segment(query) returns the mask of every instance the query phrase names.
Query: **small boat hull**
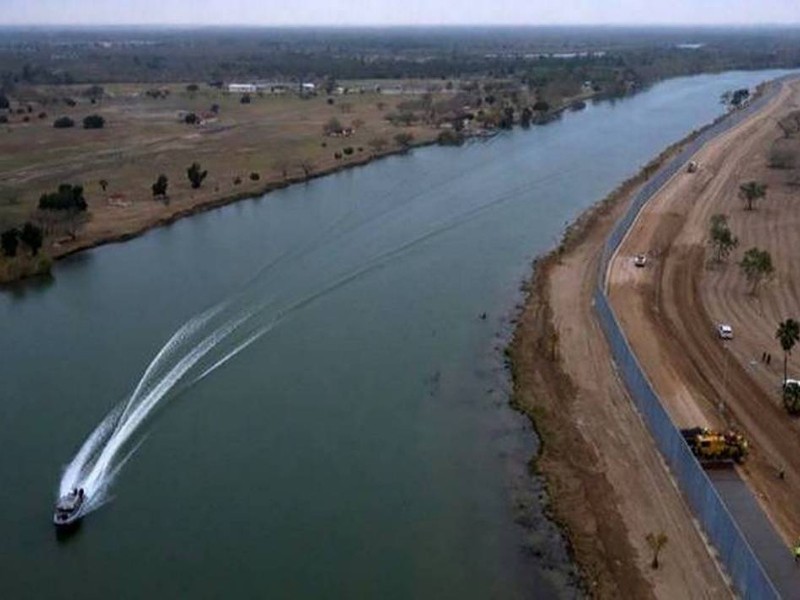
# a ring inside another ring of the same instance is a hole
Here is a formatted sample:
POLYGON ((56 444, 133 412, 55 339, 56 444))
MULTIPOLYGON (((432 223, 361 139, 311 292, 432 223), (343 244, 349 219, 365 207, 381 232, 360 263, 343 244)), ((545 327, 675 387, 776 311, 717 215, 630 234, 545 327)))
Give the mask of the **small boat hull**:
POLYGON ((73 528, 78 524, 82 517, 85 500, 85 494, 83 489, 74 490, 57 500, 53 516, 53 523, 59 529, 66 529, 73 528))

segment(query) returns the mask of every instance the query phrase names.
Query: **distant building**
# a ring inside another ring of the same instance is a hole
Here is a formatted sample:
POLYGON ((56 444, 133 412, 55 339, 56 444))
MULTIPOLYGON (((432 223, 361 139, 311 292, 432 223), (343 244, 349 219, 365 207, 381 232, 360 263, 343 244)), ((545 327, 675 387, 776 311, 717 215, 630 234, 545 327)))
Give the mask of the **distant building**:
POLYGON ((257 87, 255 84, 247 83, 232 83, 228 85, 228 91, 232 93, 254 93, 257 91, 257 87))
POLYGON ((306 93, 315 93, 316 91, 316 84, 312 83, 302 83, 301 86, 302 91, 306 93))

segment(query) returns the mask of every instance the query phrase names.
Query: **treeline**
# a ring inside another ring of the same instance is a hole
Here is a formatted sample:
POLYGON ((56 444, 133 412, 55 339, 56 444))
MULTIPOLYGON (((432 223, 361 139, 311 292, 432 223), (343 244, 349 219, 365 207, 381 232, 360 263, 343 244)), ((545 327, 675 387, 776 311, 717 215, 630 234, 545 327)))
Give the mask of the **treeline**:
POLYGON ((329 75, 341 79, 508 77, 545 81, 559 79, 649 82, 671 76, 709 71, 800 66, 800 36, 792 29, 700 29, 560 28, 460 28, 394 29, 299 29, 191 30, 169 31, 126 30, 0 31, 0 86, 7 89, 19 84, 66 84, 86 82, 125 81, 157 82, 230 80, 244 78, 319 78, 329 75), (696 45, 690 48, 678 46, 686 41, 696 45))

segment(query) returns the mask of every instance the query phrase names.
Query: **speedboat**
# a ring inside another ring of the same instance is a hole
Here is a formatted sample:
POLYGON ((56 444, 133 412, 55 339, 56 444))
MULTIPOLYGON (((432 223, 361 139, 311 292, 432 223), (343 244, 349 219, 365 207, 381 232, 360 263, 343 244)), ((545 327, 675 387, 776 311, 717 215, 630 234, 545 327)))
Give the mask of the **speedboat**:
POLYGON ((75 524, 82 516, 82 509, 86 498, 83 488, 76 489, 74 487, 69 493, 59 498, 55 506, 53 521, 56 527, 66 527, 75 524))

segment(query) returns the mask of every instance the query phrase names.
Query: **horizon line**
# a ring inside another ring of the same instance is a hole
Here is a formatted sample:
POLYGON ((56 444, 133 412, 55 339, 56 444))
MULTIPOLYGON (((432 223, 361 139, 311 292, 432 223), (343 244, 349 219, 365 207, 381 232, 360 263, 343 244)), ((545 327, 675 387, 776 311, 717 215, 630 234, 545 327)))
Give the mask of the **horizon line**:
POLYGON ((0 29, 25 27, 42 28, 154 28, 158 29, 173 28, 218 29, 232 28, 251 29, 311 29, 315 28, 336 29, 354 29, 358 28, 377 29, 448 28, 559 28, 563 27, 586 28, 625 28, 722 29, 728 28, 747 29, 775 28, 780 29, 800 28, 800 20, 791 22, 765 22, 761 23, 745 22, 717 23, 637 23, 619 22, 597 23, 580 22, 526 23, 407 23, 319 23, 315 24, 303 23, 279 23, 267 24, 237 23, 221 24, 177 22, 171 23, 92 23, 88 22, 62 23, 31 22, 9 23, 0 23, 0 29))

